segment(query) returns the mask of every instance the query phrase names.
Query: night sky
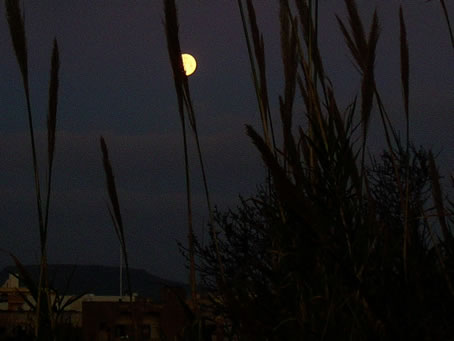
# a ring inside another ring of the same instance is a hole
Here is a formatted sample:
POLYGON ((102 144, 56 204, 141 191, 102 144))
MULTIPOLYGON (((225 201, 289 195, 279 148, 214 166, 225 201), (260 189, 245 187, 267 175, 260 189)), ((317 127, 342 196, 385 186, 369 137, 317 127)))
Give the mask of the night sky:
MULTIPOLYGON (((53 195, 49 226, 49 263, 66 263, 117 265, 119 261, 119 246, 107 209, 107 195, 98 138, 103 134, 108 145, 116 179, 125 226, 130 265, 170 279, 187 280, 183 257, 179 255, 176 240, 186 242, 186 218, 184 171, 181 130, 163 26, 163 5, 161 0, 117 0, 37 1, 25 0, 24 4, 29 57, 32 107, 37 135, 43 184, 46 170, 46 130, 47 98, 52 41, 55 35, 59 43, 61 64, 53 195)), ((252 195, 265 176, 259 156, 245 135, 244 123, 258 126, 259 119, 237 2, 232 0, 178 1, 182 50, 195 55, 199 68, 190 80, 212 199, 219 208, 234 207, 238 202, 238 194, 252 195)), ((439 163, 445 175, 450 175, 454 165, 454 55, 439 2, 420 0, 358 0, 362 15, 368 23, 376 6, 382 27, 377 56, 377 85, 394 123, 402 130, 404 117, 400 85, 399 60, 398 7, 403 3, 407 24, 411 62, 411 134, 414 141, 440 152, 439 163)), ((0 8, 0 248, 14 253, 24 263, 38 263, 39 243, 30 148, 24 94, 19 69, 15 59, 2 1, 0 8)), ((340 103, 344 108, 358 91, 359 78, 335 21, 335 13, 346 18, 342 0, 320 0, 320 45, 326 68, 340 103)), ((255 1, 259 24, 265 38, 271 104, 276 118, 278 97, 284 87, 281 70, 277 0, 255 1)), ((196 155, 191 144, 195 221, 197 234, 206 233, 207 214, 196 155)), ((372 120, 369 150, 377 153, 382 147, 382 129, 378 120, 372 120)), ((0 254, 0 266, 12 264, 7 254, 0 254)), ((454 5, 448 1, 450 14, 454 19, 454 5)))

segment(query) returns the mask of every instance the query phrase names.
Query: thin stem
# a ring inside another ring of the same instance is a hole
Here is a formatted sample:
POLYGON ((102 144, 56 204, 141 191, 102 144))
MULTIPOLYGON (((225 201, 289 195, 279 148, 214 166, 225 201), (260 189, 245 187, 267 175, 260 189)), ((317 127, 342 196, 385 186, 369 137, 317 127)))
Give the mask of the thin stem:
POLYGON ((451 44, 454 50, 454 36, 450 21, 448 11, 444 0, 440 0, 440 4, 441 4, 448 28, 450 36, 451 44))
POLYGON ((248 55, 250 62, 254 85, 254 89, 256 94, 256 97, 260 111, 265 140, 269 147, 271 148, 271 144, 272 142, 275 151, 276 146, 275 143, 274 131, 271 120, 271 115, 268 104, 263 102, 261 98, 260 92, 260 88, 257 71, 251 44, 249 37, 249 32, 247 28, 247 21, 244 13, 244 9, 241 0, 237 1, 240 12, 242 22, 243 30, 246 42, 247 47, 248 55), (270 128, 270 132, 268 132, 268 128, 270 128), (270 140, 270 133, 271 133, 271 142, 270 140))
POLYGON ((196 275, 195 274, 195 265, 193 231, 192 208, 191 192, 190 173, 188 155, 187 136, 185 124, 185 119, 183 114, 181 117, 184 152, 185 170, 186 190, 188 222, 188 239, 190 259, 190 275, 191 293, 193 305, 194 308, 197 308, 196 275))
POLYGON ((35 190, 37 205, 39 224, 40 235, 41 247, 41 254, 43 251, 43 247, 45 246, 44 237, 45 237, 44 230, 44 225, 41 195, 39 176, 39 171, 36 153, 36 149, 34 132, 30 99, 29 93, 28 84, 24 84, 27 108, 29 128, 31 144, 33 165, 34 173, 35 186, 35 190))

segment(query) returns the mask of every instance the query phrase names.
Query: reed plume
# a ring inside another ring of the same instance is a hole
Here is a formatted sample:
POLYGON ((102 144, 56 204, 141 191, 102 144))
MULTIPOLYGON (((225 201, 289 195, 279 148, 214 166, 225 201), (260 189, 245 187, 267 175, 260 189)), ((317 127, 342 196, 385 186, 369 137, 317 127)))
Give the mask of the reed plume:
POLYGON ((120 208, 120 205, 115 182, 113 171, 109 157, 108 149, 104 139, 101 135, 100 140, 100 145, 102 153, 102 158, 105 176, 106 176, 106 185, 109 197, 110 203, 108 207, 109 212, 117 237, 119 241, 122 254, 125 262, 128 293, 130 298, 130 302, 132 302, 132 291, 127 250, 126 241, 124 230, 124 226, 120 208))
POLYGON ((36 299, 37 304, 36 308, 35 335, 38 340, 48 340, 53 337, 54 321, 50 304, 47 273, 47 244, 48 220, 51 192, 52 172, 55 149, 58 94, 59 54, 57 41, 54 39, 51 62, 49 93, 49 107, 47 123, 48 145, 48 161, 47 188, 44 208, 42 202, 39 168, 35 140, 33 118, 30 98, 28 64, 28 55, 24 19, 19 4, 19 0, 5 0, 6 14, 16 58, 19 66, 22 78, 25 95, 33 165, 35 193, 38 216, 40 243, 40 275, 36 299))

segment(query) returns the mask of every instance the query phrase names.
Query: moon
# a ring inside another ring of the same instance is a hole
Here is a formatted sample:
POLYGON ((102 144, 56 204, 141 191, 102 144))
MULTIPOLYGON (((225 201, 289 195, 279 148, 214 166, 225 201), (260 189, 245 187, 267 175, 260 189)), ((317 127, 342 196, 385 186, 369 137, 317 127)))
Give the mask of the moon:
POLYGON ((184 69, 186 76, 188 76, 192 75, 195 71, 197 67, 197 63, 195 59, 192 55, 185 53, 183 53, 182 56, 182 60, 184 69))

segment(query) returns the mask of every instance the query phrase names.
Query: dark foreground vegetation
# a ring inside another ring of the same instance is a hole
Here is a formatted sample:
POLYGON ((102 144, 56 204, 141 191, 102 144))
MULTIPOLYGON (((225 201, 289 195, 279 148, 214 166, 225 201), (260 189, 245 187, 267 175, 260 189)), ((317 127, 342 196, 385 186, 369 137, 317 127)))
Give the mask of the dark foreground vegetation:
MULTIPOLYGON (((184 144, 188 218, 188 244, 181 249, 189 264, 192 302, 186 306, 190 322, 180 337, 186 340, 208 340, 205 321, 215 318, 223 324, 225 337, 232 340, 452 340, 454 336, 454 239, 452 231, 454 204, 446 197, 432 152, 412 143, 410 132, 410 62, 404 12, 400 9, 400 46, 403 113, 407 124, 402 134, 393 127, 375 82, 374 67, 377 43, 380 37, 379 19, 376 13, 367 25, 359 18, 355 0, 345 0, 348 16, 337 20, 361 79, 356 98, 345 108, 339 108, 318 48, 317 30, 319 13, 317 0, 280 0, 280 24, 284 87, 279 100, 279 112, 272 115, 268 99, 263 36, 259 33, 252 0, 238 0, 250 61, 262 128, 260 132, 247 125, 247 132, 261 157, 269 175, 255 196, 242 199, 238 207, 227 212, 220 212, 212 209, 188 82, 183 70, 179 40, 177 12, 174 0, 164 0, 165 22, 169 56, 173 71, 184 144), (203 176, 210 220, 210 241, 203 246, 193 233, 190 182, 191 178, 187 147, 189 135, 194 136, 203 176), (379 115, 386 144, 385 152, 375 157, 368 157, 368 139, 371 115, 379 115), (198 273, 209 293, 209 302, 199 300, 196 278, 198 273), (302 99, 304 110, 297 110, 295 103, 302 99)), ((58 83, 58 44, 54 43, 49 94, 47 187, 42 201, 28 87, 27 53, 23 18, 16 0, 6 0, 7 14, 14 48, 23 78, 29 120, 40 234, 41 273, 39 283, 28 283, 36 300, 35 338, 39 340, 55 339, 57 327, 49 298, 47 267, 47 229, 55 138, 58 83)), ((127 250, 118 198, 106 142, 100 139, 110 201, 110 212, 128 267, 127 250)), ((442 17, 448 25, 446 39, 453 41, 449 18, 444 1, 440 1, 442 17)), ((128 274, 128 293, 132 293, 128 274)), ((20 261, 13 257, 20 270, 20 261)), ((24 269, 21 277, 28 279, 24 269)))
MULTIPOLYGON (((268 99, 263 38, 258 27, 252 0, 238 2, 243 22, 261 120, 261 133, 247 125, 247 133, 260 154, 270 177, 254 197, 242 198, 239 206, 227 212, 212 212, 210 243, 204 245, 195 237, 185 246, 179 245, 191 267, 201 275, 203 283, 212 292, 210 304, 204 307, 225 321, 225 333, 233 340, 449 340, 454 338, 454 240, 452 232, 454 205, 445 197, 432 151, 412 145, 410 133, 410 65, 404 14, 402 8, 396 15, 400 20, 400 45, 403 112, 407 125, 401 134, 392 125, 375 82, 374 67, 376 48, 380 35, 379 18, 375 12, 369 25, 362 22, 354 0, 345 0, 348 16, 337 20, 361 79, 358 95, 347 108, 340 108, 324 68, 317 41, 318 1, 302 0, 280 1, 281 47, 285 85, 279 100, 279 126, 274 126, 268 99), (387 147, 380 156, 368 157, 367 144, 371 115, 379 115, 387 147), (304 110, 296 110, 295 102, 303 98, 304 110)), ((174 1, 165 1, 168 44, 180 106, 190 120, 193 113, 186 77, 182 76, 174 1)), ((447 40, 451 32, 445 4, 441 3, 448 25, 447 40)))

